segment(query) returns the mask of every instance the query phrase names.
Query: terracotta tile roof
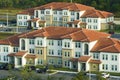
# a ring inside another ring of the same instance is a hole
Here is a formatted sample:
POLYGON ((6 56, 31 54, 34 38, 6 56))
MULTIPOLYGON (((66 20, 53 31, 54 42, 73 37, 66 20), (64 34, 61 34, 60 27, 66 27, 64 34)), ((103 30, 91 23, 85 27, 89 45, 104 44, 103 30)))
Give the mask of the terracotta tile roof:
POLYGON ((11 53, 6 56, 15 56, 15 53, 11 53))
POLYGON ((99 18, 97 17, 104 18, 113 16, 113 14, 109 12, 102 11, 93 9, 89 10, 86 10, 85 13, 80 17, 83 18, 90 17, 95 18, 99 18))
POLYGON ((21 57, 25 55, 27 52, 28 51, 20 51, 16 53, 15 56, 21 56, 21 57))
POLYGON ((36 22, 41 19, 38 18, 34 18, 27 21, 36 22))
POLYGON ((15 46, 19 46, 19 37, 18 36, 23 34, 25 33, 19 33, 21 34, 16 34, 5 39, 0 40, 0 44, 7 45, 15 46))
POLYGON ((34 54, 28 54, 24 57, 27 58, 36 58, 38 57, 34 54))
POLYGON ((82 56, 77 60, 80 62, 86 62, 92 57, 88 56, 82 56))
POLYGON ((70 38, 75 41, 89 42, 100 39, 101 38, 111 36, 108 34, 104 33, 91 30, 86 29, 82 29, 82 30, 77 31, 73 33, 63 36, 62 38, 70 38), (78 37, 79 36, 81 37, 78 37))
POLYGON ((71 58, 70 61, 74 62, 78 62, 78 58, 71 58))
POLYGON ((68 22, 68 24, 77 24, 81 21, 79 20, 75 20, 71 22, 68 22))
POLYGON ((90 59, 89 63, 91 63, 100 64, 102 62, 100 60, 96 60, 90 59))
POLYGON ((53 3, 49 3, 38 7, 36 9, 40 10, 43 9, 48 9, 59 10, 68 9, 66 10, 78 11, 91 9, 95 9, 92 7, 88 6, 76 3, 72 3, 62 2, 51 2, 53 3), (62 5, 62 6, 61 7, 61 5, 62 5))
POLYGON ((116 39, 110 38, 102 38, 99 40, 98 41, 92 49, 91 51, 94 52, 110 52, 119 53, 120 51, 120 41, 116 39))
POLYGON ((47 21, 40 20, 39 23, 45 23, 47 21))
POLYGON ((50 39, 71 39, 75 41, 79 41, 88 42, 92 41, 97 40, 100 38, 107 37, 111 35, 104 33, 91 30, 79 28, 73 28, 59 27, 45 27, 47 28, 42 28, 42 29, 29 32, 25 34, 18 36, 20 37, 29 38, 42 37, 46 37, 50 39))

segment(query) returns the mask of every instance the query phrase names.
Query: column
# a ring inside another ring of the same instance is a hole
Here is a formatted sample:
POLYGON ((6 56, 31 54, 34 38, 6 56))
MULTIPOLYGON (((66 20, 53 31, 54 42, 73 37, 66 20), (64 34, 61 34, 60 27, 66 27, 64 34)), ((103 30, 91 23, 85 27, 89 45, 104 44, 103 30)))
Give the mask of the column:
POLYGON ((72 69, 72 62, 70 60, 70 67, 68 68, 72 69))

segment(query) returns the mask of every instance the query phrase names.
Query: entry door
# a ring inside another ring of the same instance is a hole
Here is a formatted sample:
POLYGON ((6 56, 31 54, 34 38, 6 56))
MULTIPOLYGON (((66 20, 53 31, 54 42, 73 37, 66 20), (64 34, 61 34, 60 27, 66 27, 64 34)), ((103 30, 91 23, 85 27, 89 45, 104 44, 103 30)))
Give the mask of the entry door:
POLYGON ((81 71, 86 71, 86 63, 81 63, 81 71))

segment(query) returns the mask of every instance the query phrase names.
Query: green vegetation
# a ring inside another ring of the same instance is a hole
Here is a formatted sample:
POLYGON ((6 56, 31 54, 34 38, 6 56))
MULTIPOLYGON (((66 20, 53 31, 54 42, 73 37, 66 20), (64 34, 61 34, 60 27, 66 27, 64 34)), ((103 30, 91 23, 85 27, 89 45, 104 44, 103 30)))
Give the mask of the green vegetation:
MULTIPOLYGON (((95 7, 97 9, 108 11, 112 12, 116 15, 114 16, 120 17, 120 7, 119 9, 120 5, 120 0, 72 0, 74 2, 83 4, 95 7)), ((0 8, 18 8, 23 9, 30 8, 43 5, 44 4, 51 2, 55 2, 55 0, 0 0, 0 8)), ((71 0, 56 0, 56 2, 70 2, 71 0)))
POLYGON ((6 33, 0 32, 0 39, 4 39, 15 34, 16 33, 6 33))

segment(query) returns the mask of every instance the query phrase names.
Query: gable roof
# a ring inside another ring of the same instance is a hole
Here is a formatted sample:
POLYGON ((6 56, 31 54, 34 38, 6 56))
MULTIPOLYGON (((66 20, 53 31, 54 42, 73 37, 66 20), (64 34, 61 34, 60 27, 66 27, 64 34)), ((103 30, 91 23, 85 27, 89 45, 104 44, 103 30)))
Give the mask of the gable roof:
POLYGON ((113 15, 113 14, 109 12, 103 11, 92 9, 88 10, 84 11, 86 12, 80 17, 83 18, 89 17, 96 18, 100 18, 98 17, 103 18, 114 16, 113 15))
POLYGON ((46 37, 50 39, 72 39, 74 41, 78 41, 89 42, 97 40, 100 38, 111 36, 109 34, 101 32, 99 32, 91 30, 79 28, 73 28, 59 27, 45 27, 47 28, 42 28, 42 29, 29 32, 25 34, 18 36, 21 37, 27 38, 42 37, 46 37))
POLYGON ((94 52, 110 52, 113 53, 111 52, 115 53, 119 53, 120 51, 120 41, 116 39, 110 38, 102 38, 99 40, 98 41, 92 49, 91 51, 94 52))
POLYGON ((81 57, 77 60, 80 62, 86 62, 92 57, 90 56, 79 56, 81 57))
POLYGON ((79 11, 83 10, 94 9, 94 7, 92 7, 80 4, 76 3, 72 3, 62 2, 51 2, 53 3, 49 3, 38 7, 36 9, 40 10, 43 9, 47 9, 60 10, 65 10, 66 8, 66 10, 79 11), (61 7, 61 5, 62 5, 62 6, 61 7))
POLYGON ((8 45, 15 46, 19 46, 19 37, 18 36, 23 34, 25 33, 19 33, 21 34, 16 34, 5 39, 1 39, 0 42, 0 44, 8 45))
POLYGON ((16 53, 15 52, 15 56, 20 56, 20 57, 24 56, 27 52, 28 51, 20 51, 16 53))

